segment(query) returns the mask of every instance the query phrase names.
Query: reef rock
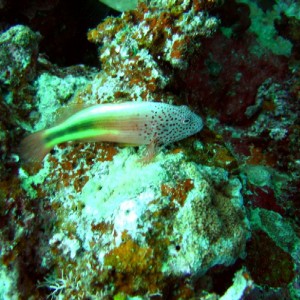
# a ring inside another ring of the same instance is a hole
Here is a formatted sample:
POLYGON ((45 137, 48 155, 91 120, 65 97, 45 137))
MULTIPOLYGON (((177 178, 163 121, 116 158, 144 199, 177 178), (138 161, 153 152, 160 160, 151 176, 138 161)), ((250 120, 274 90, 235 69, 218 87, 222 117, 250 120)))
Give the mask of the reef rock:
MULTIPOLYGON (((131 294, 153 293, 164 290, 171 278, 183 278, 187 276, 195 279, 214 266, 233 264, 237 258, 244 255, 245 246, 249 233, 249 227, 243 206, 243 200, 240 192, 241 184, 237 178, 229 178, 226 171, 218 168, 206 167, 187 161, 184 153, 168 154, 160 153, 153 162, 143 166, 138 160, 138 155, 130 148, 125 148, 113 157, 112 161, 95 161, 84 174, 82 187, 78 189, 77 178, 68 175, 68 186, 57 189, 57 184, 61 175, 59 170, 66 160, 65 149, 59 149, 55 154, 55 158, 49 159, 42 170, 34 176, 27 176, 25 170, 23 176, 23 186, 29 191, 42 189, 50 198, 51 205, 56 211, 58 227, 54 231, 49 241, 54 263, 61 271, 58 277, 68 273, 69 289, 64 290, 65 295, 71 294, 79 287, 84 295, 96 294, 97 290, 93 285, 96 278, 106 290, 112 282, 119 291, 131 294), (49 173, 52 169, 56 170, 49 179, 49 173), (83 271, 85 276, 78 278, 83 271)), ((79 158, 78 165, 84 163, 79 158)))

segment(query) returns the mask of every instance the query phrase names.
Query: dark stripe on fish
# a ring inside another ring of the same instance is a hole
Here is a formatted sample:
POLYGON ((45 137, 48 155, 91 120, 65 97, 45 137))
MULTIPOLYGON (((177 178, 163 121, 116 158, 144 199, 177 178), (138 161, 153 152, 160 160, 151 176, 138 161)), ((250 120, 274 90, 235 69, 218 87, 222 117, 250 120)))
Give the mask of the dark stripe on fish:
POLYGON ((65 128, 59 129, 56 131, 48 134, 44 137, 44 141, 47 143, 49 143, 54 140, 59 138, 62 136, 66 136, 70 134, 72 134, 76 132, 79 132, 93 128, 95 127, 96 122, 92 121, 88 122, 86 122, 79 124, 75 124, 69 127, 65 128))

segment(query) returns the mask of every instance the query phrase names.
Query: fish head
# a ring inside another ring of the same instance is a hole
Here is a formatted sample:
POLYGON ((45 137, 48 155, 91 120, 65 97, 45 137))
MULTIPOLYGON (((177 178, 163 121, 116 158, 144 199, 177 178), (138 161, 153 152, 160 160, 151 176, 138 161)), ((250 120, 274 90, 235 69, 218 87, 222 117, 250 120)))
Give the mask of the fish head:
POLYGON ((181 106, 179 107, 180 111, 180 116, 179 123, 180 131, 187 137, 197 133, 198 132, 203 128, 203 121, 201 117, 195 113, 190 110, 187 106, 181 106))
POLYGON ((167 108, 163 115, 164 117, 164 126, 157 126, 158 130, 155 134, 158 143, 167 145, 167 144, 184 139, 200 131, 203 127, 203 123, 202 118, 193 112, 186 106, 167 106, 167 108))

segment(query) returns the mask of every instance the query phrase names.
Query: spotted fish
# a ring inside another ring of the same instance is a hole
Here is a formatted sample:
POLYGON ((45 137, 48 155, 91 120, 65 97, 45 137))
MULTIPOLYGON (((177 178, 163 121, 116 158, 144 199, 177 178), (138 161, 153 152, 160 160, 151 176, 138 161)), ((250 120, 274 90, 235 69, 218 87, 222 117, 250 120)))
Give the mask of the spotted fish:
POLYGON ((148 102, 126 102, 118 104, 100 104, 85 108, 75 113, 56 126, 32 134, 26 137, 21 143, 21 157, 28 160, 42 160, 47 153, 56 145, 62 143, 72 141, 78 142, 83 141, 92 141, 111 142, 135 145, 166 145, 185 138, 196 133, 202 129, 203 125, 201 117, 194 113, 186 106, 176 106, 164 103, 148 102))

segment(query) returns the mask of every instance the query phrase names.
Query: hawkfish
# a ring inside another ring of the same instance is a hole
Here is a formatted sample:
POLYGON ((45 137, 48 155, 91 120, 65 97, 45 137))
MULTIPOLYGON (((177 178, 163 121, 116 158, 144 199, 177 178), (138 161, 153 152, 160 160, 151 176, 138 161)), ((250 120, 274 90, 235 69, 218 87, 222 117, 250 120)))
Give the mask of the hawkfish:
POLYGON ((104 104, 95 105, 81 109, 53 127, 33 133, 23 139, 20 145, 21 146, 20 155, 24 160, 29 160, 41 161, 56 145, 67 142, 112 142, 120 144, 139 146, 142 145, 148 145, 149 153, 158 145, 166 145, 181 140, 198 132, 202 129, 203 125, 202 118, 193 112, 186 106, 177 106, 165 103, 151 102, 124 102, 126 103, 104 104))

